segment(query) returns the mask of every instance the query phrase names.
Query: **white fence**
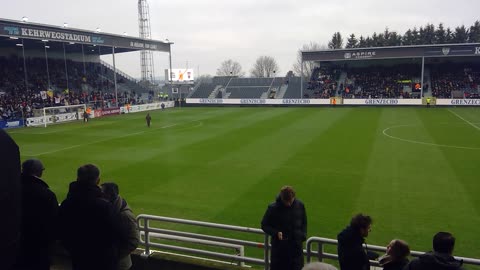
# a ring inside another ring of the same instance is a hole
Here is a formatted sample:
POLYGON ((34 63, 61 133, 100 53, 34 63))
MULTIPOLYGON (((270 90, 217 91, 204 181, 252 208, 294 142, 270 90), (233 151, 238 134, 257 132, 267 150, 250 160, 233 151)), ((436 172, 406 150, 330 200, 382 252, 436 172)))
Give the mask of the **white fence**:
MULTIPOLYGON (((215 105, 282 105, 286 106, 291 105, 299 106, 326 105, 332 105, 332 99, 220 99, 198 98, 186 98, 186 104, 215 105)), ((337 100, 336 106, 340 106, 344 105, 351 106, 421 106, 425 104, 422 99, 348 99, 336 98, 337 100)), ((436 103, 436 105, 443 106, 480 106, 480 99, 436 99, 436 103)), ((435 104, 435 103, 432 99, 432 104, 435 104)))

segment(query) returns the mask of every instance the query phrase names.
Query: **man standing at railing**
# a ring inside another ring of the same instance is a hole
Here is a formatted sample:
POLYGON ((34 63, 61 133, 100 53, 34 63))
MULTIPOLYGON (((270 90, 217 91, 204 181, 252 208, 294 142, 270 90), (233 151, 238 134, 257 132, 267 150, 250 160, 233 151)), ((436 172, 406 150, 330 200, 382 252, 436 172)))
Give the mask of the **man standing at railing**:
POLYGON ((298 270, 302 269, 304 263, 303 254, 303 243, 306 239, 307 231, 307 222, 306 211, 303 203, 299 200, 295 198, 295 192, 293 188, 289 186, 283 186, 275 202, 271 203, 268 207, 261 223, 263 231, 271 236, 272 241, 271 260, 271 270, 298 270))
POLYGON ((349 226, 337 235, 338 242, 338 246, 337 248, 339 261, 341 270, 370 270, 370 264, 369 259, 374 259, 379 256, 373 252, 369 252, 364 245, 364 238, 366 238, 371 230, 372 218, 362 214, 357 214, 352 219, 349 226))

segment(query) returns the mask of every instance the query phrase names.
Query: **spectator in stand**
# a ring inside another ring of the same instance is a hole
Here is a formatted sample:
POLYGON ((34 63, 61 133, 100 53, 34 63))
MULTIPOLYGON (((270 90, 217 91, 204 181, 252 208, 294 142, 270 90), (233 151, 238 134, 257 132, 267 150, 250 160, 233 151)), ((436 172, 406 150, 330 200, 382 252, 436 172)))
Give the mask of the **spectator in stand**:
POLYGON ((433 241, 433 252, 428 252, 422 255, 418 258, 411 261, 403 270, 462 270, 462 261, 458 261, 452 256, 454 248, 455 243, 455 239, 451 233, 445 232, 439 232, 434 236, 433 241))
POLYGON ((303 270, 337 270, 337 268, 329 264, 318 262, 313 262, 315 263, 310 263, 306 265, 301 269, 303 270))
POLYGON ((371 230, 372 221, 371 217, 361 214, 357 214, 352 218, 349 226, 348 226, 337 236, 338 244, 337 248, 341 270, 370 270, 370 264, 369 259, 374 259, 379 256, 367 250, 364 238, 368 237, 369 233, 371 230))
POLYGON ((139 234, 137 228, 135 216, 126 201, 119 194, 119 189, 117 184, 113 183, 105 183, 101 185, 101 188, 106 197, 113 205, 115 209, 115 214, 119 216, 123 233, 127 237, 123 237, 121 242, 119 244, 119 270, 127 270, 131 268, 132 264, 131 260, 130 255, 138 246, 139 242, 139 234))
POLYGON ((119 263, 119 244, 125 236, 122 234, 121 223, 114 207, 105 197, 98 185, 100 180, 100 171, 95 165, 87 164, 79 168, 77 172, 77 180, 71 183, 69 189, 67 197, 61 204, 59 213, 60 227, 60 238, 62 243, 71 256, 72 262, 73 270, 117 270, 119 263))
POLYGON ((387 251, 386 254, 379 258, 379 262, 381 266, 382 266, 384 270, 402 270, 408 263, 408 257, 410 253, 410 249, 408 245, 405 241, 396 239, 391 241, 387 247, 387 251))
POLYGON ((296 199, 295 192, 293 188, 289 186, 284 186, 277 197, 276 201, 269 205, 265 213, 261 223, 262 230, 272 238, 271 263, 271 270, 301 270, 304 264, 302 243, 306 240, 307 230, 307 220, 305 206, 300 200, 296 199))
POLYGON ((17 261, 16 269, 35 270, 46 270, 50 269, 51 259, 51 251, 57 238, 58 201, 54 193, 50 190, 48 185, 41 179, 43 172, 45 169, 41 161, 34 159, 28 159, 22 165, 22 174, 21 178, 22 190, 22 215, 21 236, 20 255, 17 261))

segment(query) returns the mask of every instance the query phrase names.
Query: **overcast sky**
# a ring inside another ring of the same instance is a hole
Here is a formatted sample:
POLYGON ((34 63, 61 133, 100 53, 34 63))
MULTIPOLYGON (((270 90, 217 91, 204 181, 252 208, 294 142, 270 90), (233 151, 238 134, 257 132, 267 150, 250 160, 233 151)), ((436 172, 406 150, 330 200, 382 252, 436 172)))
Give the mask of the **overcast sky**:
MULTIPOLYGON (((171 1, 149 0, 152 34, 153 39, 168 39, 173 42, 173 68, 184 68, 188 64, 190 68, 199 69, 200 74, 214 74, 222 61, 230 58, 240 62, 244 71, 249 72, 256 58, 262 55, 273 56, 279 64, 282 75, 291 69, 296 59, 297 50, 304 44, 313 41, 323 44, 327 44, 333 33, 339 30, 345 37, 353 32, 358 36, 383 31, 387 25, 391 31, 396 31, 403 34, 407 29, 431 23, 437 25, 441 22, 453 28, 462 24, 469 26, 475 21, 480 19, 480 0, 406 0, 400 1, 382 0, 344 0, 340 1, 312 0, 237 0, 193 0, 171 1)), ((61 26, 66 21, 70 27, 93 30, 100 26, 103 32, 121 34, 125 32, 133 36, 138 36, 137 0, 13 0, 2 0, 0 18, 19 19, 26 15, 30 21, 61 26)), ((119 57, 118 66, 124 71, 136 77, 140 75, 140 62, 138 53, 130 53, 119 57)), ((167 54, 155 53, 155 72, 158 77, 168 65, 167 54)))

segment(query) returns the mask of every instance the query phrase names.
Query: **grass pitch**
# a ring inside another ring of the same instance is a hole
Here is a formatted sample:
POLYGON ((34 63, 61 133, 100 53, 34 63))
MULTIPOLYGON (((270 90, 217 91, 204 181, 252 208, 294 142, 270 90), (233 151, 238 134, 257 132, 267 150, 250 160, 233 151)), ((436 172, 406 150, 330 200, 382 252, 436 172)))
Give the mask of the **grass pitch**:
POLYGON ((374 218, 374 225, 367 243, 385 246, 393 238, 405 239, 416 250, 430 250, 432 235, 439 231, 451 231, 457 238, 455 254, 461 256, 480 257, 480 236, 478 227, 480 220, 480 108, 346 108, 186 108, 152 112, 152 128, 147 128, 143 113, 96 119, 87 124, 73 123, 40 128, 27 128, 9 131, 20 147, 23 160, 32 157, 40 158, 46 166, 44 177, 61 202, 65 197, 69 182, 75 179, 76 169, 86 163, 94 163, 101 168, 101 181, 114 181, 119 184, 121 193, 129 202, 136 214, 142 213, 253 227, 259 227, 262 216, 268 204, 273 201, 280 187, 287 184, 294 186, 298 196, 306 205, 308 218, 308 235, 332 238, 348 223, 352 215, 359 212, 367 213, 374 218))

